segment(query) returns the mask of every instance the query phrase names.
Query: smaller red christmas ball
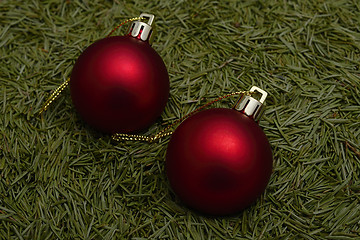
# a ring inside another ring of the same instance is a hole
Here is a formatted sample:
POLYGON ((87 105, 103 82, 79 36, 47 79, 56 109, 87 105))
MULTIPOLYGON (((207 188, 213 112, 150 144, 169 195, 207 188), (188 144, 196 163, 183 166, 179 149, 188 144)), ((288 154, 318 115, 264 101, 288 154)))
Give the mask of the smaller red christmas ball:
POLYGON ((148 38, 151 36, 151 26, 152 19, 150 19, 150 25, 142 22, 135 22, 131 28, 129 35, 110 37, 98 41, 89 46, 80 56, 77 60, 72 71, 70 83, 71 96, 74 106, 83 120, 96 129, 108 133, 126 133, 140 131, 150 126, 161 114, 164 109, 168 99, 169 93, 169 79, 166 67, 163 61, 156 51, 149 44, 148 38))
POLYGON ((206 214, 213 215, 222 215, 235 214, 255 201, 265 190, 272 172, 272 154, 270 145, 263 131, 252 117, 244 113, 249 110, 249 106, 243 106, 245 111, 221 108, 202 111, 188 118, 176 129, 171 138, 168 146, 166 158, 166 170, 168 179, 173 190, 182 201, 189 207, 206 214))

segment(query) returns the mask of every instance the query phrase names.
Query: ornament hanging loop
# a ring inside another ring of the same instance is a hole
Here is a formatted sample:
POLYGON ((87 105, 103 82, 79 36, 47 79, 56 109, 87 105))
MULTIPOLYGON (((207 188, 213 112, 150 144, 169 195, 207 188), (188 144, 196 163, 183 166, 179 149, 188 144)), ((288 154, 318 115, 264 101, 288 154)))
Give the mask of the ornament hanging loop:
POLYGON ((264 104, 265 100, 267 97, 268 93, 262 89, 260 89, 260 88, 256 86, 252 86, 250 90, 250 92, 254 92, 255 93, 256 91, 260 93, 261 93, 261 97, 259 101, 262 104, 264 104))
POLYGON ((254 97, 249 95, 243 94, 237 102, 233 108, 238 111, 242 112, 243 113, 249 117, 254 119, 257 123, 259 121, 264 111, 264 103, 267 96, 267 92, 260 88, 253 85, 249 91, 254 93, 259 92, 261 95, 260 100, 255 99, 254 97))
POLYGON ((148 23, 147 21, 147 25, 151 25, 150 26, 152 25, 154 19, 154 15, 152 14, 142 13, 140 16, 140 18, 149 18, 148 23))
POLYGON ((140 19, 144 19, 147 18, 149 19, 147 23, 139 21, 133 22, 130 27, 129 31, 129 35, 143 41, 147 41, 151 39, 152 33, 153 32, 152 28, 151 24, 152 25, 154 19, 154 15, 145 13, 143 13, 140 15, 140 19))

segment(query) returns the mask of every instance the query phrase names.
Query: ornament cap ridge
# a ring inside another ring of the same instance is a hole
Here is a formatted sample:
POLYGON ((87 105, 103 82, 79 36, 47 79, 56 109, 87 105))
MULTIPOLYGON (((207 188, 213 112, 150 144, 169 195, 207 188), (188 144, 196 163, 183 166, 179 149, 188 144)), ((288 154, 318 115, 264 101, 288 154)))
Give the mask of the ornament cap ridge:
POLYGON ((243 113, 257 122, 259 121, 264 111, 264 103, 266 98, 268 94, 267 92, 260 88, 255 86, 252 86, 250 90, 250 94, 251 93, 259 92, 261 95, 260 100, 258 100, 251 96, 252 95, 244 94, 242 95, 233 108, 234 109, 243 113))
POLYGON ((131 36, 143 41, 147 41, 151 38, 152 34, 152 25, 155 16, 152 14, 142 13, 140 16, 140 18, 147 18, 149 19, 147 23, 139 21, 136 21, 131 24, 128 34, 131 35, 131 36))

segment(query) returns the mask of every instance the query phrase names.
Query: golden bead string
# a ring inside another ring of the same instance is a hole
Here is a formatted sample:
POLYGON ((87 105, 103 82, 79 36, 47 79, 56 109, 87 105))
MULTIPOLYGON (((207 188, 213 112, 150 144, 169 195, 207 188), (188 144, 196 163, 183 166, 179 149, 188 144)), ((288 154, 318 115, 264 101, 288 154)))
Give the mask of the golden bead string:
POLYGON ((160 139, 164 137, 169 136, 173 133, 170 129, 182 122, 189 117, 200 111, 205 108, 223 99, 236 95, 246 94, 250 95, 253 93, 249 91, 240 91, 238 92, 234 92, 215 99, 214 100, 209 102, 193 111, 172 123, 172 124, 168 125, 167 127, 156 134, 152 136, 135 135, 131 134, 125 134, 117 133, 113 135, 112 134, 112 139, 119 142, 124 141, 139 141, 152 142, 160 139))
MULTIPOLYGON (((43 106, 40 110, 38 114, 40 115, 47 110, 52 103, 56 100, 69 84, 70 80, 70 78, 67 78, 65 82, 60 85, 50 96, 46 101, 43 106)), ((116 30, 125 24, 129 22, 138 21, 136 20, 141 20, 146 19, 143 17, 135 17, 126 20, 122 22, 113 29, 106 37, 106 38, 111 36, 116 30)))
MULTIPOLYGON (((238 91, 240 92, 235 92, 225 95, 214 100, 200 107, 174 122, 161 131, 156 134, 152 136, 135 135, 131 134, 125 134, 117 133, 112 136, 113 139, 117 141, 139 141, 152 142, 160 139, 164 137, 169 136, 173 133, 170 129, 177 125, 189 117, 207 107, 221 100, 235 95, 246 94, 252 94, 252 92, 246 91, 238 91)), ((40 110, 39 115, 46 111, 49 107, 59 96, 69 84, 71 78, 67 78, 65 82, 60 85, 50 96, 40 110)), ((116 30, 125 24, 131 22, 146 19, 143 17, 135 17, 126 20, 122 22, 113 29, 106 37, 110 37, 116 30)))
POLYGON ((70 78, 67 78, 65 82, 60 85, 50 96, 45 103, 39 112, 39 116, 41 114, 48 109, 48 108, 53 102, 53 101, 57 99, 58 97, 69 84, 70 80, 70 78))
POLYGON ((142 20, 146 18, 142 17, 133 17, 135 18, 131 18, 124 21, 115 27, 106 37, 110 37, 118 28, 129 22, 137 21, 138 20, 142 20))

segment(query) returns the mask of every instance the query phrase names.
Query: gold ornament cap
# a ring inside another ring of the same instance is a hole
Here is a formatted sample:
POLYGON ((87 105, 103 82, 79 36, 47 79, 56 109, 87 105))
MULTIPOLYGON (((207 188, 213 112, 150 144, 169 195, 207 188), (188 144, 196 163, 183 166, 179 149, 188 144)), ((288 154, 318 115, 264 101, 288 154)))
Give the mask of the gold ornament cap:
POLYGON ((154 19, 154 15, 145 13, 140 14, 140 18, 147 18, 149 19, 147 23, 139 21, 136 21, 131 24, 128 34, 134 37, 143 41, 147 41, 150 40, 151 37, 153 32, 152 28, 151 24, 152 25, 154 19))
POLYGON ((260 88, 255 86, 252 86, 250 90, 251 95, 247 94, 243 94, 237 102, 233 108, 236 110, 241 112, 253 119, 257 122, 259 121, 263 113, 265 108, 264 105, 265 100, 268 94, 267 92, 260 88), (257 92, 261 94, 260 100, 255 99, 254 97, 251 97, 257 92))

